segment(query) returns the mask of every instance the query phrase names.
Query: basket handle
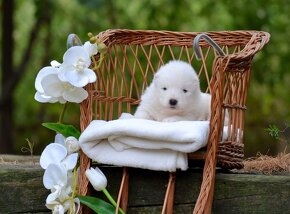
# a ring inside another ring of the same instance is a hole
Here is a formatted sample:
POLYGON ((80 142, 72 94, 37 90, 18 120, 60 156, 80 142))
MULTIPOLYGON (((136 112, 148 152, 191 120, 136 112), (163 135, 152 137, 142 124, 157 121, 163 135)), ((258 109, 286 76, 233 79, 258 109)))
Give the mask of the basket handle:
POLYGON ((199 42, 201 38, 202 40, 202 38, 208 42, 217 52, 218 55, 221 56, 225 56, 225 54, 224 52, 220 47, 212 38, 207 35, 203 33, 201 34, 199 34, 195 37, 193 41, 193 45, 194 51, 196 55, 196 57, 199 61, 202 57, 201 56, 201 52, 199 48, 199 42))

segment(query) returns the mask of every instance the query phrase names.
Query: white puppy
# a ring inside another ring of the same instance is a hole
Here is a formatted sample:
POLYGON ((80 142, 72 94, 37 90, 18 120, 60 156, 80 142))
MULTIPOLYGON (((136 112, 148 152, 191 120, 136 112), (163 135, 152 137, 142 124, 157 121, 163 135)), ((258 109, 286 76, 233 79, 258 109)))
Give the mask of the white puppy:
POLYGON ((155 74, 152 82, 141 97, 141 102, 136 111, 135 116, 136 118, 140 118, 168 122, 191 120, 210 120, 210 109, 211 95, 200 92, 200 86, 198 77, 191 65, 185 62, 174 60, 160 67, 160 69, 155 74))

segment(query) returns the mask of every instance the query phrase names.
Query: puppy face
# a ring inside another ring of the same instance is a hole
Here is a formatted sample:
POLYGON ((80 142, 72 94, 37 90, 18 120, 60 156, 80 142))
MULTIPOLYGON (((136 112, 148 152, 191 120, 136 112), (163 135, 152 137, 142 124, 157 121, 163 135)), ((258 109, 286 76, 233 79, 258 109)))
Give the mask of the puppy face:
POLYGON ((155 75, 153 82, 154 86, 154 90, 157 95, 157 100, 156 101, 160 103, 164 110, 170 111, 181 112, 185 111, 191 106, 194 101, 195 97, 200 93, 199 81, 197 76, 193 68, 187 63, 179 61, 172 61, 167 64, 161 67, 155 75))

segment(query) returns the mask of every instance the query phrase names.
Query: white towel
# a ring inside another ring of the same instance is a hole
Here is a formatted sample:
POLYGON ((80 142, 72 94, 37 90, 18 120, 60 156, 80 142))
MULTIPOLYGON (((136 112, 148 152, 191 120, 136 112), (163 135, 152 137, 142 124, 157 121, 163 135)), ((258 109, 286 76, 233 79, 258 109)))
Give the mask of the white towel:
POLYGON ((91 159, 100 163, 122 166, 135 167, 154 170, 171 171, 176 171, 176 169, 186 170, 188 168, 187 153, 196 151, 203 147, 207 144, 209 129, 209 121, 189 121, 167 122, 160 122, 134 118, 128 114, 123 114, 120 119, 111 121, 93 120, 80 136, 80 145, 84 153, 91 159))

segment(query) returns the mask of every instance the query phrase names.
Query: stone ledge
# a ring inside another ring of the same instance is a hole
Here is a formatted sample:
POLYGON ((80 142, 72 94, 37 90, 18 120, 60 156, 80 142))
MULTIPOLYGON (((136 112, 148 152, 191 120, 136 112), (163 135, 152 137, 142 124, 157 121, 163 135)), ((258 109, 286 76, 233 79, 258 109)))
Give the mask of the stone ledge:
MULTIPOLYGON (((290 175, 259 175, 247 174, 227 173, 217 172, 213 208, 213 213, 285 213, 289 212, 290 208, 289 197, 290 199, 290 175)), ((29 161, 23 161, 23 157, 16 157, 10 162, 0 162, 0 187, 1 191, 0 200, 0 213, 49 213, 44 204, 49 191, 44 188, 42 182, 42 177, 44 172, 37 163, 33 164, 29 161)), ((137 169, 129 169, 130 174, 129 199, 129 204, 128 213, 136 214, 151 213, 161 213, 162 206, 168 178, 168 173, 137 169)), ((176 186, 175 202, 174 213, 180 214, 187 213, 191 213, 198 194, 202 177, 202 171, 199 169, 190 169, 185 172, 178 171, 176 177, 177 181, 176 186)), ((116 197, 118 190, 121 178, 122 169, 118 167, 111 167, 103 166, 102 169, 108 180, 108 189, 111 194, 116 197)), ((101 193, 93 193, 96 195, 102 197, 101 193)))

